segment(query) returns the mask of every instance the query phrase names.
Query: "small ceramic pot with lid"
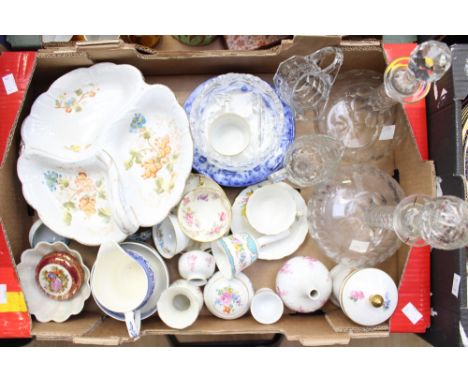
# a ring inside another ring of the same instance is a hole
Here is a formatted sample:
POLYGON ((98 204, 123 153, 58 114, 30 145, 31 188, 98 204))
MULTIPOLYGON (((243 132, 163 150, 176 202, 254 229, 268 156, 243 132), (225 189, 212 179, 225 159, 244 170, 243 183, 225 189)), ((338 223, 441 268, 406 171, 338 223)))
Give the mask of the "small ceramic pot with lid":
POLYGON ((210 312, 217 317, 229 320, 236 319, 248 312, 254 295, 254 290, 250 280, 244 273, 239 273, 232 279, 226 278, 218 271, 209 281, 204 290, 204 300, 207 307, 210 312))
POLYGON ((354 269, 341 281, 336 279, 338 285, 334 286, 334 290, 339 290, 339 294, 336 296, 344 313, 354 322, 360 325, 367 326, 373 326, 378 325, 388 320, 392 315, 396 308, 398 300, 398 290, 393 279, 386 273, 376 268, 354 269))
POLYGON ((313 257, 307 256, 296 256, 286 262, 277 273, 276 282, 276 291, 288 308, 297 312, 304 313, 314 312, 322 307, 327 301, 332 291, 332 280, 328 269, 318 260, 313 257))

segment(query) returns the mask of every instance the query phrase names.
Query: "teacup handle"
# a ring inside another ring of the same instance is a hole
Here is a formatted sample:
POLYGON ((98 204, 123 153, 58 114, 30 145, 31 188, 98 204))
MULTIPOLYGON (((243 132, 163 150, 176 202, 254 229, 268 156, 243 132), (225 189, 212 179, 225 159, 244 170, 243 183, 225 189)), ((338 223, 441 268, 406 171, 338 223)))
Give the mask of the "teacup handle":
POLYGON ((141 314, 140 310, 135 310, 137 311, 133 311, 125 313, 125 321, 126 325, 130 338, 135 338, 139 337, 141 326, 141 314))
POLYGON ((318 66, 320 69, 331 77, 331 84, 333 84, 343 63, 343 53, 340 48, 332 47, 325 47, 305 57, 307 61, 311 62, 318 66), (333 62, 324 68, 321 69, 320 62, 328 56, 333 56, 333 62))
POLYGON ((288 229, 276 235, 274 235, 262 236, 256 239, 256 241, 259 247, 263 247, 274 242, 281 240, 285 238, 290 234, 290 230, 288 229))

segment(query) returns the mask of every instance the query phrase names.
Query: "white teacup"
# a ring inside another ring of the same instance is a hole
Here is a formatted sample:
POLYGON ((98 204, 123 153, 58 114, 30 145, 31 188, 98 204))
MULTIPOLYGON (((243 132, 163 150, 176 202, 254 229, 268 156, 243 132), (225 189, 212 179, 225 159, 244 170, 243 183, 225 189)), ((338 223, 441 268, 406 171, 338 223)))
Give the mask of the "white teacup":
POLYGON ((223 237, 217 240, 212 243, 212 252, 217 266, 219 270, 225 278, 231 279, 236 275, 256 261, 258 257, 259 250, 264 246, 268 244, 282 239, 288 235, 289 231, 287 230, 278 235, 269 236, 265 236, 255 239, 247 233, 235 234, 223 237))
POLYGON ((264 324, 272 324, 278 321, 282 317, 284 310, 284 305, 281 299, 274 291, 269 288, 261 288, 256 292, 254 297, 252 300, 250 308, 253 318, 258 322, 264 324))
POLYGON ((297 213, 296 203, 290 191, 279 184, 270 184, 259 188, 253 192, 246 205, 246 216, 249 223, 256 231, 264 235, 276 235, 289 229, 295 221, 297 213))
POLYGON ((177 217, 171 213, 160 223, 154 226, 152 230, 153 234, 153 240, 157 250, 164 258, 170 259, 180 252, 184 251, 191 242, 190 238, 184 234, 180 227, 177 217))
POLYGON ((179 275, 191 283, 193 286, 202 286, 206 284, 208 280, 215 272, 215 262, 213 256, 209 253, 199 250, 194 250, 185 253, 180 256, 178 264, 179 275))
POLYGON ((209 126, 208 135, 208 140, 213 149, 221 155, 230 156, 238 155, 246 149, 250 141, 250 127, 246 120, 242 117, 233 113, 223 113, 216 116, 209 126))
POLYGON ((177 329, 183 329, 191 325, 196 321, 203 306, 204 299, 200 288, 190 284, 187 280, 177 280, 167 289, 162 293, 158 302, 158 312, 161 319, 167 326, 177 329))

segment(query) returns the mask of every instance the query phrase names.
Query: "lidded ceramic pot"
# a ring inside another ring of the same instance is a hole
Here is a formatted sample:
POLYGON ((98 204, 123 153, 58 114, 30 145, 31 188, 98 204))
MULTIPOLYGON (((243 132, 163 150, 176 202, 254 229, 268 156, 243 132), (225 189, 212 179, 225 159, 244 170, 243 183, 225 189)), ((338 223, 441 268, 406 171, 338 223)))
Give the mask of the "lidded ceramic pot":
POLYGON ((68 253, 56 251, 48 254, 43 257, 36 266, 35 273, 36 282, 47 297, 56 300, 68 300, 74 297, 82 285, 84 278, 84 272, 79 260, 68 253))
POLYGON ((326 303, 332 292, 332 279, 328 270, 321 262, 313 257, 307 256, 296 256, 286 262, 280 269, 277 274, 276 281, 276 291, 288 308, 297 312, 304 313, 314 312, 319 309, 326 303))
POLYGON ((333 291, 334 297, 345 314, 354 322, 360 325, 367 326, 373 326, 378 325, 388 320, 392 315, 396 308, 398 300, 398 290, 396 285, 392 278, 386 273, 381 270, 375 268, 355 269, 347 268, 343 267, 340 272, 335 272, 333 291))
POLYGON ((217 272, 209 281, 204 290, 204 297, 205 305, 212 314, 220 318, 229 320, 239 318, 249 311, 252 300, 254 296, 254 290, 250 280, 244 273, 238 273, 231 279, 224 277, 221 272, 217 272))

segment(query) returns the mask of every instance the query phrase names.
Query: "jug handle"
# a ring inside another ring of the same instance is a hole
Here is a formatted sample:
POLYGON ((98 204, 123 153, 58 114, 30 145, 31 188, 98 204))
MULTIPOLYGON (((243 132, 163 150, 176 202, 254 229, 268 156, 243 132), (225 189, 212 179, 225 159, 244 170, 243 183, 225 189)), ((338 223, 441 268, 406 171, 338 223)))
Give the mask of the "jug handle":
POLYGON ((309 62, 311 62, 319 67, 321 71, 329 75, 331 79, 331 84, 333 84, 343 63, 343 53, 341 48, 335 47, 324 47, 309 55, 304 58, 309 62), (333 61, 329 65, 321 69, 320 62, 328 57, 333 57, 333 61))
POLYGON ((138 338, 140 334, 141 324, 141 314, 140 310, 135 310, 137 311, 133 311, 125 313, 125 321, 128 332, 130 338, 138 338))

